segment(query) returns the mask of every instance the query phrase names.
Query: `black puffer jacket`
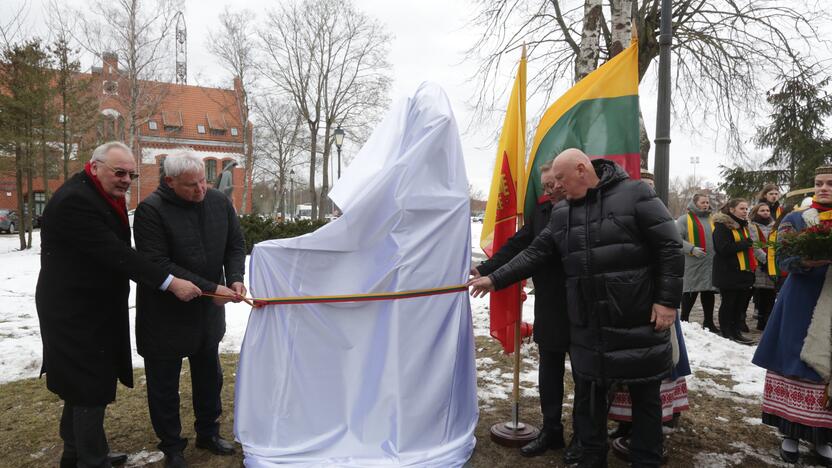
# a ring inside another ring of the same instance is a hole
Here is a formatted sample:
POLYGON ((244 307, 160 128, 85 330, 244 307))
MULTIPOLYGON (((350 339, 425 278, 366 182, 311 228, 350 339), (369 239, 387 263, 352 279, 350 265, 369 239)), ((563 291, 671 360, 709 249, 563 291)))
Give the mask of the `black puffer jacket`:
MULTIPOLYGON (((187 279, 205 291, 214 292, 219 284, 227 285, 244 280, 245 246, 238 219, 229 198, 217 190, 209 188, 203 202, 194 203, 183 200, 163 181, 157 190, 140 203, 135 213, 134 232, 137 250, 153 262, 170 271, 177 277, 187 279)), ((185 303, 180 302, 172 295, 151 287, 139 285, 137 295, 136 333, 138 353, 146 358, 173 359, 188 356, 217 345, 225 334, 225 320, 224 307, 215 305, 210 298, 204 297, 185 303)))
MULTIPOLYGON (((566 309, 566 300, 565 279, 562 262, 558 254, 550 255, 545 265, 536 270, 532 277, 535 288, 534 319, 533 334, 535 343, 543 350, 566 352, 569 347, 569 324, 566 309)), ((549 201, 538 205, 522 229, 509 239, 497 253, 477 267, 481 275, 486 276, 495 271, 529 246, 534 239, 549 223, 552 207, 549 201)))
POLYGON ((672 367, 672 355, 668 330, 657 332, 650 321, 654 302, 677 309, 681 299, 684 269, 681 241, 673 218, 652 189, 643 183, 630 180, 621 167, 607 160, 594 160, 593 165, 601 181, 583 199, 560 203, 554 207, 549 225, 526 250, 490 276, 497 288, 502 288, 524 277, 549 255, 557 251, 562 258, 567 278, 568 313, 571 326, 571 342, 570 353, 573 367, 579 376, 606 384, 612 382, 631 383, 659 380, 669 375, 672 367))
POLYGON ((718 213, 713 218, 714 225, 713 236, 713 243, 715 255, 713 262, 713 283, 716 288, 728 290, 748 290, 754 285, 755 275, 753 271, 740 271, 737 252, 750 249, 753 243, 749 238, 736 242, 731 231, 738 228, 748 226, 748 222, 728 214, 718 213))

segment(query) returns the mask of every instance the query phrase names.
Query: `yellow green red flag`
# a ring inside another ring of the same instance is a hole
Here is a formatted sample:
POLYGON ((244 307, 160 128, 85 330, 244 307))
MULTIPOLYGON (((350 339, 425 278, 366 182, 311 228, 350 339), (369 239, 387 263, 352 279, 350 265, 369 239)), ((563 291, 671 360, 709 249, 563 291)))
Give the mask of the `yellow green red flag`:
MULTIPOLYGON (((640 178, 638 79, 638 42, 634 36, 630 46, 577 83, 548 108, 542 117, 537 129, 525 174, 538 174, 540 166, 551 160, 562 151, 569 148, 579 148, 592 158, 605 158, 618 163, 635 179, 640 178)), ((539 178, 530 177, 524 190, 520 191, 520 203, 524 204, 526 213, 532 210, 544 192, 539 178)))

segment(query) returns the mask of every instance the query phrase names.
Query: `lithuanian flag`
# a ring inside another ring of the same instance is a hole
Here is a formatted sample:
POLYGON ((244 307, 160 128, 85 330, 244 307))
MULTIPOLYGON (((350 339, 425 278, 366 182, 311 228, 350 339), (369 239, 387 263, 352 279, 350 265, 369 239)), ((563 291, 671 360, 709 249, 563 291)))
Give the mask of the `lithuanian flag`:
MULTIPOLYGON (((540 166, 568 148, 578 148, 592 158, 605 158, 618 163, 635 179, 640 178, 638 75, 638 42, 635 33, 630 46, 581 80, 548 108, 541 119, 535 135, 526 174, 538 174, 540 166)), ((526 213, 532 211, 543 193, 539 178, 530 177, 526 189, 522 191, 520 203, 524 204, 526 213)))
MULTIPOLYGON (((518 217, 523 210, 518 198, 519 188, 524 187, 526 78, 526 56, 524 47, 508 105, 498 146, 490 190, 481 235, 480 246, 489 258, 501 248, 506 241, 516 233, 518 217)), ((506 354, 514 351, 514 329, 521 316, 520 284, 516 283, 508 287, 490 294, 490 334, 501 343, 506 354)))

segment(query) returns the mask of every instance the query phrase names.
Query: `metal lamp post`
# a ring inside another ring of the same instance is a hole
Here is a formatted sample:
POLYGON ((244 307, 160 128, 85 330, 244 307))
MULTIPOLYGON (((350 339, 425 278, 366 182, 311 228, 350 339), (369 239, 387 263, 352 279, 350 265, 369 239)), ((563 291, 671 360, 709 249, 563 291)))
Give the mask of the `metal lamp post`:
POLYGON ((660 46, 659 59, 659 75, 656 131, 655 142, 655 167, 654 172, 656 191, 660 199, 666 204, 668 200, 670 136, 671 66, 672 27, 671 17, 672 13, 670 0, 661 0, 660 34, 658 40, 660 46))
POLYGON ((291 194, 290 199, 291 209, 290 211, 291 217, 294 221, 295 206, 294 179, 294 171, 292 168, 290 171, 290 184, 291 194))
POLYGON ((339 125, 334 132, 334 138, 337 150, 338 164, 338 179, 340 179, 341 173, 341 151, 342 145, 344 140, 345 132, 339 125))

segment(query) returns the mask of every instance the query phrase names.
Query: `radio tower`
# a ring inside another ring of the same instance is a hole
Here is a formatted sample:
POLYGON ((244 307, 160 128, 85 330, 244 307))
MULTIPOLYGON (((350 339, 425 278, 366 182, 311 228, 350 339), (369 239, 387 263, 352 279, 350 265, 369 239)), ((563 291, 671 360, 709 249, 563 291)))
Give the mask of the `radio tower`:
POLYGON ((187 84, 187 33, 184 16, 182 12, 178 11, 175 16, 176 24, 175 29, 176 67, 175 66, 176 80, 177 84, 187 84))

